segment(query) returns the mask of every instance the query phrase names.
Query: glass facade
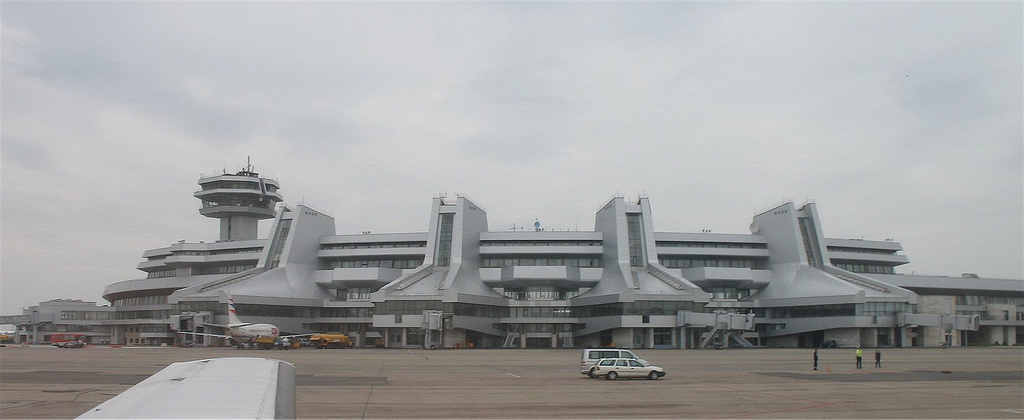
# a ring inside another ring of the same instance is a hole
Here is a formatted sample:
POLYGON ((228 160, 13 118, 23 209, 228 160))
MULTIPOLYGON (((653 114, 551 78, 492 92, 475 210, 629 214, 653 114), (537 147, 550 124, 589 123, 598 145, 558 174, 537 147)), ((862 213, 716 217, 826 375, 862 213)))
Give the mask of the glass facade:
POLYGON ((718 248, 741 249, 766 249, 767 245, 763 243, 748 243, 726 242, 699 242, 677 241, 658 241, 655 246, 662 247, 676 247, 699 248, 718 248))
POLYGON ((396 314, 403 315, 422 315, 423 310, 443 310, 444 304, 440 301, 431 300, 427 301, 420 301, 389 301, 375 304, 375 314, 382 315, 396 314))
POLYGON ((641 214, 626 214, 627 222, 627 227, 628 241, 630 260, 630 265, 634 267, 640 267, 644 266, 642 223, 641 214))
POLYGON ((401 259, 389 258, 383 258, 379 259, 338 260, 325 261, 323 269, 344 268, 391 268, 408 269, 415 268, 423 264, 424 258, 401 259))
POLYGON ((326 318, 368 318, 373 316, 374 312, 374 308, 370 307, 331 307, 329 308, 319 308, 319 317, 326 318))
POLYGON ((817 241, 816 232, 811 219, 804 217, 798 219, 801 235, 803 239, 804 249, 805 250, 808 264, 813 267, 820 267, 822 263, 820 256, 820 251, 817 247, 817 241))
POLYGON ((854 273, 865 273, 872 274, 870 273, 885 274, 895 274, 895 269, 891 266, 873 264, 851 263, 832 263, 836 267, 854 273))
POLYGON ((444 213, 439 215, 439 222, 437 249, 437 257, 435 261, 435 266, 450 266, 451 262, 451 258, 453 241, 454 214, 450 213, 444 213))
POLYGON ((673 338, 672 328, 654 328, 653 333, 653 342, 654 346, 665 347, 674 347, 675 345, 673 338))
POLYGON ((366 287, 359 288, 337 289, 336 294, 338 299, 346 301, 369 300, 370 294, 376 291, 376 288, 366 287))
POLYGON ((555 258, 544 256, 540 256, 535 258, 531 257, 503 258, 486 258, 482 260, 481 268, 494 268, 518 266, 554 266, 585 267, 601 267, 600 258, 555 258))
POLYGON ((573 289, 549 287, 526 287, 524 288, 505 288, 503 294, 510 299, 519 300, 563 300, 570 299, 579 295, 579 288, 573 289))
POLYGON ((751 292, 749 289, 727 288, 706 288, 705 291, 711 294, 712 299, 736 299, 734 300, 744 299, 750 296, 751 292))
POLYGON ((915 305, 907 303, 893 302, 867 302, 863 304, 858 304, 856 309, 857 315, 874 316, 891 316, 901 312, 906 313, 913 313, 915 310, 915 305))
POLYGON ((857 309, 855 304, 838 304, 836 305, 815 305, 791 307, 785 307, 771 308, 755 310, 755 313, 761 312, 766 314, 768 318, 792 318, 815 317, 856 316, 857 309))
POLYGON ((1024 297, 1016 296, 997 296, 975 295, 958 295, 955 302, 959 305, 977 305, 1000 304, 1011 304, 1019 306, 1024 306, 1024 297))
POLYGON ((270 264, 268 268, 274 268, 280 265, 280 258, 283 252, 285 243, 286 243, 290 229, 291 221, 290 219, 280 220, 280 225, 276 236, 272 245, 273 247, 270 264))
POLYGON ((748 268, 752 269, 766 269, 765 259, 719 258, 682 258, 664 257, 659 259, 659 263, 668 268, 689 268, 712 267, 748 268))
POLYGON ((147 274, 147 278, 152 279, 156 278, 160 278, 175 277, 177 274, 176 270, 172 269, 170 270, 165 270, 150 272, 147 274))
POLYGON ((190 270, 192 275, 228 274, 238 273, 255 268, 256 264, 248 264, 244 265, 217 266, 205 267, 194 267, 190 270))
POLYGON ((511 308, 508 308, 508 314, 510 318, 565 318, 574 317, 573 311, 571 307, 515 307, 511 308))
POLYGON ((321 247, 325 250, 340 249, 379 249, 402 248, 422 248, 426 246, 426 242, 381 242, 379 243, 352 243, 330 244, 326 244, 321 247))
POLYGON ((168 304, 168 295, 159 295, 157 296, 143 296, 120 299, 115 300, 112 306, 118 307, 129 306, 156 305, 168 304))
POLYGON ((114 318, 114 312, 106 311, 87 311, 63 310, 60 314, 60 320, 108 320, 114 318))

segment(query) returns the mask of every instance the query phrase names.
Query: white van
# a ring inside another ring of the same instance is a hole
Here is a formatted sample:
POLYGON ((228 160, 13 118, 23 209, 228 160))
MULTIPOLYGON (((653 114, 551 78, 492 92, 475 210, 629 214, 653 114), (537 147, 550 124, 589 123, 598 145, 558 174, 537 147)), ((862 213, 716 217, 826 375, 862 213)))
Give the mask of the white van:
POLYGON ((615 358, 634 359, 646 366, 650 366, 649 362, 637 356, 629 350, 613 348, 589 348, 582 350, 580 366, 581 370, 580 373, 593 377, 591 370, 598 360, 609 358, 615 358))

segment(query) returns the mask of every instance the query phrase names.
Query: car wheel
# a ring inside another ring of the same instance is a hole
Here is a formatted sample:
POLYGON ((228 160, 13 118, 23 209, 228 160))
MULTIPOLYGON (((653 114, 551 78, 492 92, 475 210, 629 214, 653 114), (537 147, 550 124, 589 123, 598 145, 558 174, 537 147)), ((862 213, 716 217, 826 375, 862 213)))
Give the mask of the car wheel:
POLYGON ((618 376, 616 372, 612 371, 607 374, 606 377, 607 380, 615 380, 617 377, 618 376))
POLYGON ((652 370, 648 375, 647 378, 650 380, 655 380, 659 378, 658 372, 652 370))
POLYGON ((588 373, 588 376, 591 378, 596 378, 599 376, 595 374, 595 369, 592 368, 588 373))

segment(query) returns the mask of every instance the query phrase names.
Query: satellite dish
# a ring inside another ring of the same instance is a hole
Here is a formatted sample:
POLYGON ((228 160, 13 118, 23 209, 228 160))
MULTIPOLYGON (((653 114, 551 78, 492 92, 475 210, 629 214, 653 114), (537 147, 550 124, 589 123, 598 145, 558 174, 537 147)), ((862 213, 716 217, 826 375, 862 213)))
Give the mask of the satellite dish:
POLYGON ((760 228, 758 224, 754 223, 751 223, 749 227, 751 233, 754 234, 758 233, 760 228))

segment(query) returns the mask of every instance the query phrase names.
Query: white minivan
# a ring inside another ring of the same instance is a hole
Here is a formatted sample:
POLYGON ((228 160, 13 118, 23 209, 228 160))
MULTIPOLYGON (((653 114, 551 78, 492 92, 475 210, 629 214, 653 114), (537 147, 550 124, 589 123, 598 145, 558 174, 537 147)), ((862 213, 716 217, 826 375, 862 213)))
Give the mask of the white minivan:
POLYGON ((614 348, 588 348, 582 350, 580 366, 580 373, 589 376, 594 377, 591 370, 599 359, 616 358, 632 359, 636 360, 645 366, 651 365, 649 362, 637 356, 629 350, 614 348))

